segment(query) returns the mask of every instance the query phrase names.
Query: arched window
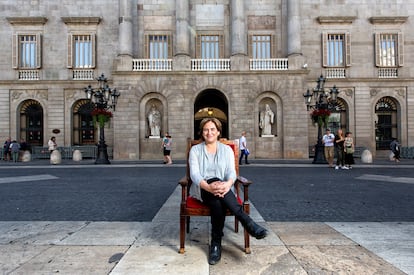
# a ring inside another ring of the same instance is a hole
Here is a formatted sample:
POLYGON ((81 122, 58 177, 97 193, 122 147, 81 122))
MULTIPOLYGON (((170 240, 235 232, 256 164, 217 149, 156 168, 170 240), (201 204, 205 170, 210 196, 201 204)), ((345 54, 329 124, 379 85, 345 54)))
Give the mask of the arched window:
POLYGON ((94 107, 90 100, 84 99, 76 102, 73 108, 73 145, 86 145, 95 144, 95 128, 93 120, 91 113, 94 107))
POLYGON ((375 108, 375 115, 376 113, 375 127, 376 149, 383 150, 388 150, 390 142, 391 142, 393 137, 398 138, 397 111, 397 105, 394 99, 390 97, 383 97, 376 103, 375 108))
POLYGON ((27 100, 22 103, 20 110, 20 139, 25 139, 29 146, 42 146, 43 144, 44 133, 43 132, 43 109, 39 102, 32 100, 27 100))
POLYGON ((329 118, 328 127, 329 128, 331 129, 331 133, 336 133, 338 129, 342 128, 345 132, 346 131, 348 130, 346 110, 347 110, 346 106, 346 102, 342 99, 338 98, 335 104, 334 109, 331 114, 329 118))

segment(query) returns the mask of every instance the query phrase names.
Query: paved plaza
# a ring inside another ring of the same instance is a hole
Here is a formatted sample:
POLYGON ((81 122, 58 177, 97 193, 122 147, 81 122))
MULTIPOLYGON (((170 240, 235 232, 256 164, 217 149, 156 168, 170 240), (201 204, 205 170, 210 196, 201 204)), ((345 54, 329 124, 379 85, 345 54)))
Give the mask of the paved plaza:
POLYGON ((254 184, 251 189, 252 217, 269 230, 269 236, 263 240, 251 239, 252 254, 244 254, 242 232, 234 233, 231 217, 227 221, 221 262, 214 266, 208 266, 209 222, 207 217, 192 218, 191 231, 186 240, 186 254, 179 254, 179 212, 180 192, 177 181, 185 170, 183 160, 167 167, 154 162, 118 163, 97 166, 87 161, 80 163, 67 162, 59 165, 50 165, 46 162, 19 163, 15 165, 3 162, 0 167, 0 273, 5 274, 382 274, 414 274, 414 160, 404 161, 399 164, 384 161, 371 164, 358 164, 350 171, 329 169, 322 165, 313 165, 308 161, 253 161, 252 165, 241 167, 241 174, 253 180, 254 184))

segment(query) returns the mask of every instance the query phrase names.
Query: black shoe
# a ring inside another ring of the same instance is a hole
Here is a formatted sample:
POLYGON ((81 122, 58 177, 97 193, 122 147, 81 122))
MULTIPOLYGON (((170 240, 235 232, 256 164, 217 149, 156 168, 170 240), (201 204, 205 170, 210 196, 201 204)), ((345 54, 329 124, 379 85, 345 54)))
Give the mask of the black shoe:
POLYGON ((248 223, 245 228, 251 236, 255 237, 257 239, 262 239, 266 237, 268 233, 266 229, 256 223, 252 221, 248 223))
POLYGON ((246 165, 249 165, 251 163, 247 162, 246 161, 246 165))
POLYGON ((215 265, 216 264, 220 261, 221 257, 221 245, 220 243, 212 242, 210 248, 208 263, 211 265, 215 265))

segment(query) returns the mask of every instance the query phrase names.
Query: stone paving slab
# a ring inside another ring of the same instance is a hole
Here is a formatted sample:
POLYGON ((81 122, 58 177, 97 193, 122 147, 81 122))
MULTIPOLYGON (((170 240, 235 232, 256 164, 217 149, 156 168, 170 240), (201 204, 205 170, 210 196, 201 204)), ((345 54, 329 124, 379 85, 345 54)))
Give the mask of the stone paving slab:
POLYGON ((0 222, 0 273, 5 274, 169 274, 342 274, 407 274, 414 275, 414 223, 332 223, 310 222, 266 222, 252 205, 252 216, 270 231, 268 237, 262 240, 251 239, 252 254, 245 254, 243 250, 243 229, 238 233, 234 233, 234 223, 232 217, 226 220, 222 259, 215 267, 207 264, 210 225, 208 217, 198 217, 191 220, 191 230, 186 239, 186 254, 179 254, 179 220, 178 211, 180 194, 176 189, 151 222, 0 222))

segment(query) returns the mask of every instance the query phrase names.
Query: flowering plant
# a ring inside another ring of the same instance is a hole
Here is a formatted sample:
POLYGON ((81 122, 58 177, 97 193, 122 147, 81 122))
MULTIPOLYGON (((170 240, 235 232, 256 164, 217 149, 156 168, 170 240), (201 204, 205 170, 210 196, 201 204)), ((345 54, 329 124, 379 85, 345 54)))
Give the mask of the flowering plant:
POLYGON ((99 123, 99 127, 102 128, 105 126, 105 123, 109 122, 113 114, 109 111, 104 109, 95 108, 91 113, 93 120, 94 123, 99 123))
POLYGON ((318 124, 318 126, 327 126, 329 121, 329 117, 331 113, 332 112, 326 109, 316 109, 312 111, 310 115, 314 124, 318 124))

